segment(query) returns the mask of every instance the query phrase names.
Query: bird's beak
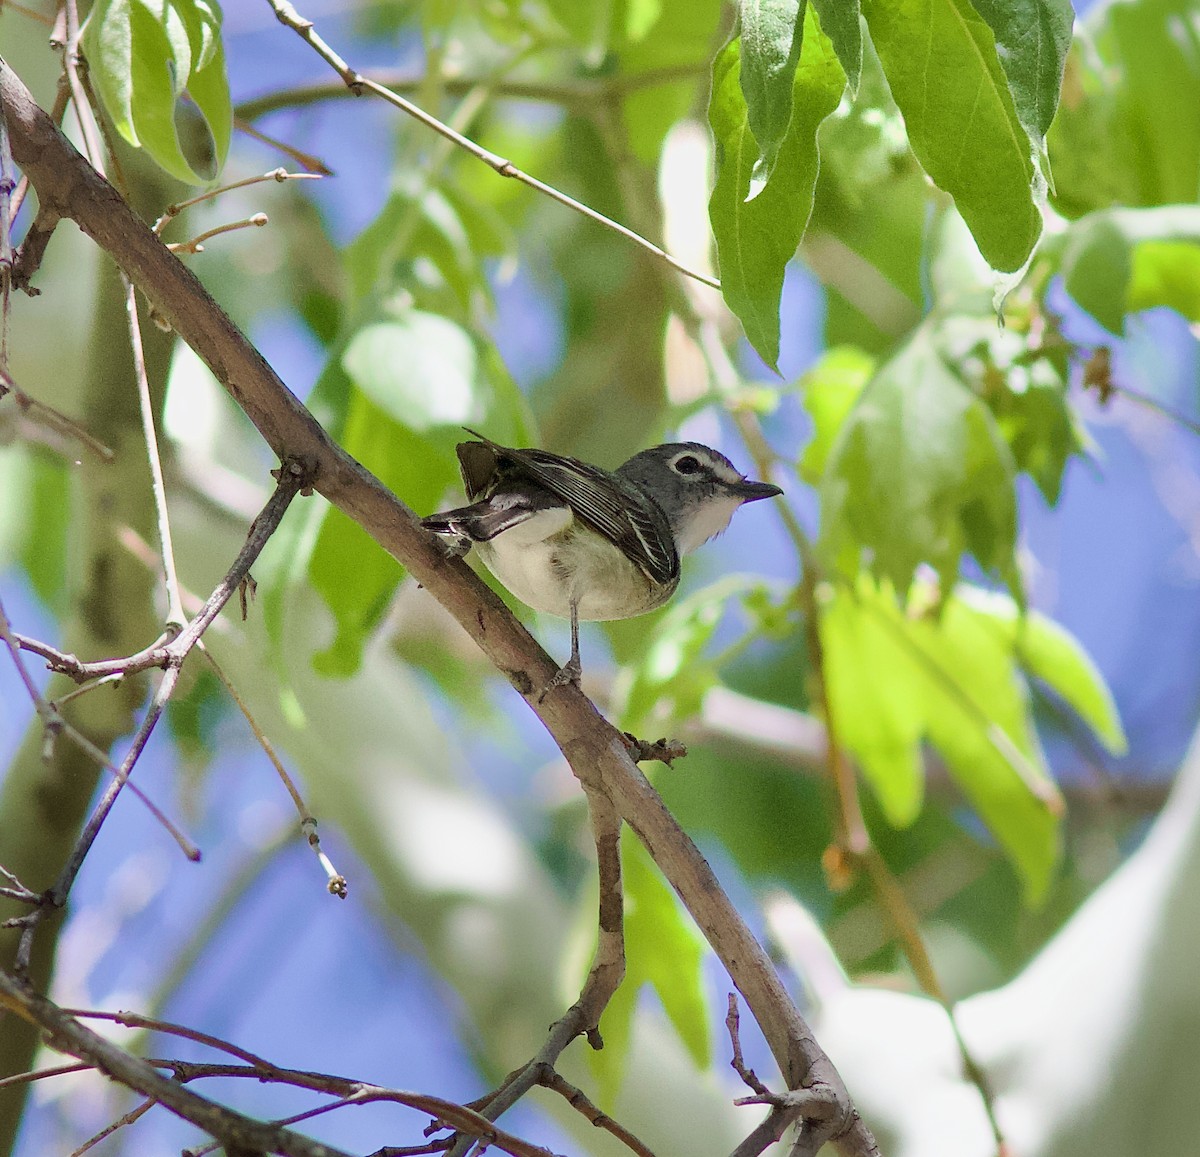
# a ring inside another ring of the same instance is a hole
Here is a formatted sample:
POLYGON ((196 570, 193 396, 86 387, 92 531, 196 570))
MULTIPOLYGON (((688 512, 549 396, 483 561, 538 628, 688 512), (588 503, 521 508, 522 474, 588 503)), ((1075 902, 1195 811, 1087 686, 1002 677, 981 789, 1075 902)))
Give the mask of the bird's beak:
POLYGON ((773 484, 744 479, 739 483, 729 484, 729 489, 745 503, 761 500, 781 495, 783 491, 773 484))

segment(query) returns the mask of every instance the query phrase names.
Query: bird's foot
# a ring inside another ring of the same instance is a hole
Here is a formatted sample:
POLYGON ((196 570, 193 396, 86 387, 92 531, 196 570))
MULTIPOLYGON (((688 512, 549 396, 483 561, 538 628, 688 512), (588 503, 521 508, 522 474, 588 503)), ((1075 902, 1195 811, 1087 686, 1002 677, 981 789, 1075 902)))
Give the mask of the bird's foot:
POLYGON ((576 653, 551 678, 542 690, 538 698, 540 704, 552 690, 558 687, 570 685, 579 686, 581 677, 581 663, 579 657, 576 653))
POLYGON ((445 556, 451 560, 463 558, 469 553, 473 544, 472 540, 464 535, 449 535, 433 532, 435 540, 445 556))

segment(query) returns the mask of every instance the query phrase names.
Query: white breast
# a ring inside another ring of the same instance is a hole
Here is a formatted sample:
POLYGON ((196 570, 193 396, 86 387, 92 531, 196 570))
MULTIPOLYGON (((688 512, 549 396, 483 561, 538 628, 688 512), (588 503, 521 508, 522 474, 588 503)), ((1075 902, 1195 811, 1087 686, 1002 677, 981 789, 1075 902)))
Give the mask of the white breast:
POLYGON ((539 513, 476 548, 483 563, 508 590, 533 609, 569 619, 572 598, 578 600, 578 617, 585 621, 601 621, 634 617, 658 606, 673 594, 674 585, 655 585, 610 542, 575 520, 571 511, 565 507, 539 513))

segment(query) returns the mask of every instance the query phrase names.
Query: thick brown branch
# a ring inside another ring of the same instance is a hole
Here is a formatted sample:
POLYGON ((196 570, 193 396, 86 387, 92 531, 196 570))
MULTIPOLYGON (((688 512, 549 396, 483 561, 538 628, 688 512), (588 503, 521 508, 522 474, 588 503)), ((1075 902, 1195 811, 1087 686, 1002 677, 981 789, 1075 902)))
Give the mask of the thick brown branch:
POLYGON ((763 950, 739 916, 702 856, 629 757, 623 741, 576 687, 562 687, 539 704, 534 689, 544 687, 558 668, 498 599, 461 561, 447 559, 411 512, 357 462, 335 445, 189 271, 72 148, 9 68, 0 61, 0 109, 8 122, 14 157, 35 186, 42 201, 72 219, 122 266, 128 275, 235 398, 280 459, 300 461, 315 479, 315 488, 356 521, 448 609, 541 718, 582 783, 599 785, 645 844, 722 961, 762 1029, 789 1088, 812 1090, 805 1114, 815 1136, 835 1140, 844 1153, 869 1154, 877 1151, 871 1134, 855 1111, 836 1071, 811 1034, 763 950))

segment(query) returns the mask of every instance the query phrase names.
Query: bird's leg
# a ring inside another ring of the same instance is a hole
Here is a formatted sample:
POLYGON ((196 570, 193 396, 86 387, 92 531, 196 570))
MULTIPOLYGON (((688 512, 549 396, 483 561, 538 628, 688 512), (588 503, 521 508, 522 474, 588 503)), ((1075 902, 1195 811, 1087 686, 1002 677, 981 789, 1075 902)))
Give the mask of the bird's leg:
POLYGON ((581 676, 581 663, 579 651, 578 612, 577 602, 572 598, 571 607, 571 630, 572 646, 571 655, 567 663, 556 672, 539 695, 540 703, 553 688, 570 684, 579 685, 581 676))

